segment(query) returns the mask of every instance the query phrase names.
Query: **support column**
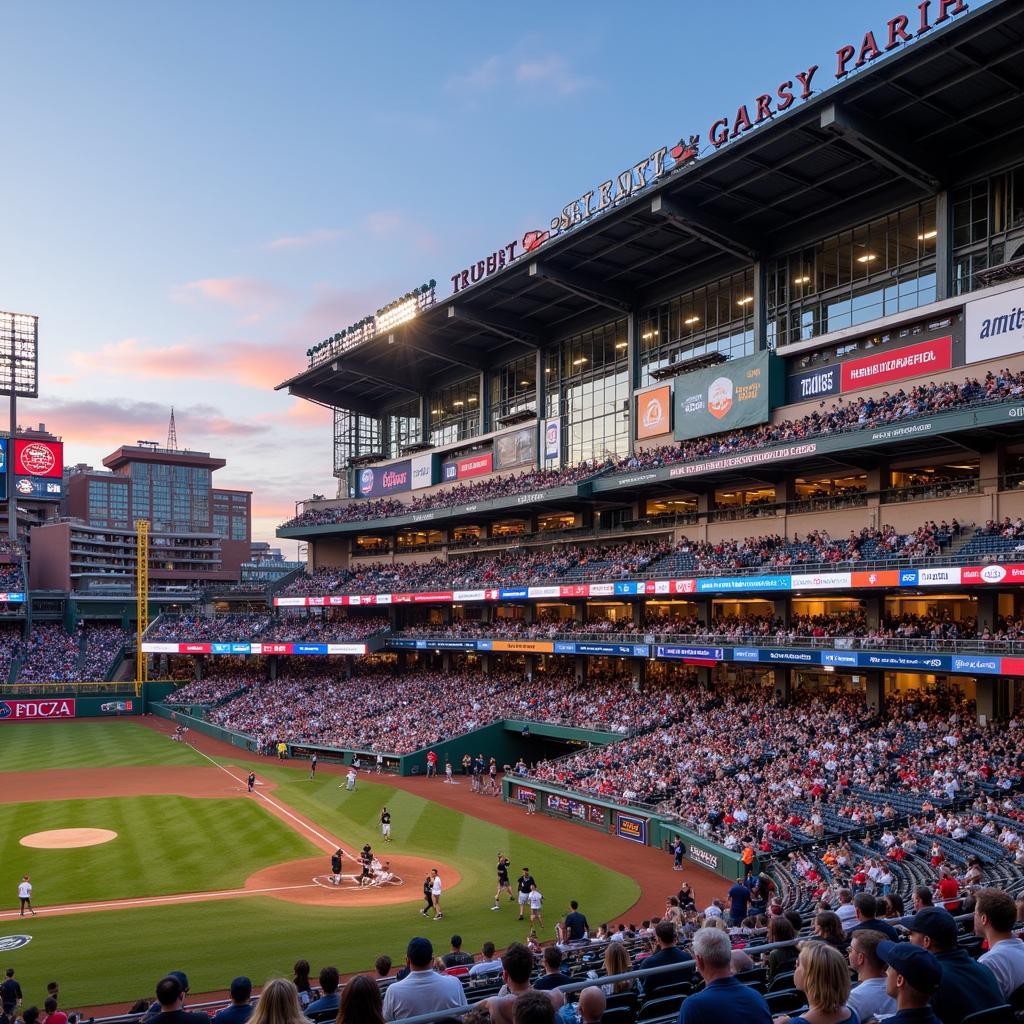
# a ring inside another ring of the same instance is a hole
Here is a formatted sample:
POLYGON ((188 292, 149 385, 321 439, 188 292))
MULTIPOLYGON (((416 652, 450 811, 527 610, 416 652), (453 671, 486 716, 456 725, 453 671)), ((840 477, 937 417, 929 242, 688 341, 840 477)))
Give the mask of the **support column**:
POLYGON ((193 657, 193 665, 194 677, 196 681, 202 681, 204 677, 204 661, 205 659, 203 655, 198 655, 193 657))
POLYGON ((773 670, 774 686, 775 693, 777 698, 784 703, 788 703, 791 701, 795 682, 794 674, 794 670, 790 668, 776 666, 773 670))
POLYGON ((951 213, 952 205, 949 201, 949 191, 943 190, 937 193, 935 198, 936 226, 937 235, 935 241, 936 273, 936 301, 952 297, 954 285, 952 270, 952 218, 951 213))
POLYGON ((694 668, 697 684, 701 687, 710 687, 712 680, 711 670, 710 666, 705 666, 701 665, 694 668))
POLYGON ((644 627, 646 618, 646 607, 644 602, 639 600, 632 603, 630 607, 631 621, 635 626, 644 627))
POLYGON ((629 447, 630 453, 634 453, 637 439, 636 418, 636 392, 640 382, 642 361, 640 347, 641 343, 640 314, 634 310, 627 315, 627 362, 629 389, 628 397, 629 447))
POLYGON ((711 599, 698 599, 693 601, 696 611, 697 620, 700 625, 709 626, 711 619, 711 599))
POLYGON ((977 596, 976 604, 977 628, 980 633, 984 629, 993 629, 997 615, 998 595, 991 591, 981 591, 977 596))
POLYGON ((525 673, 527 682, 532 683, 535 678, 538 660, 537 655, 527 654, 524 659, 525 663, 525 673))
POLYGON ((764 260, 759 258, 753 262, 753 330, 755 350, 760 351, 768 347, 766 287, 766 273, 764 260))
POLYGON ((269 658, 268 667, 268 677, 270 681, 274 681, 278 678, 279 662, 279 655, 273 655, 269 658))
POLYGON ((397 666, 399 670, 403 672, 407 670, 409 662, 409 652, 406 650, 399 650, 397 653, 397 666))
POLYGON ((992 451, 981 453, 979 471, 980 483, 983 493, 993 493, 1001 488, 1002 479, 1005 472, 1005 446, 999 445, 992 451))
POLYGON ((884 673, 876 671, 870 671, 865 674, 866 682, 866 705, 881 714, 884 709, 884 673))
POLYGON ((883 600, 879 595, 872 595, 864 598, 864 612, 866 625, 869 630, 878 628, 881 624, 883 600))
POLYGON ((450 672, 451 666, 451 651, 444 651, 441 656, 442 666, 442 672, 446 675, 450 672))
POLYGON ((480 658, 482 673, 485 677, 490 677, 493 669, 493 657, 490 653, 485 653, 480 655, 480 658))
POLYGON ((990 722, 994 719, 996 712, 995 690, 996 678, 989 676, 976 676, 976 709, 978 722, 990 722))
POLYGON ((535 392, 536 414, 539 426, 536 432, 536 465, 541 468, 546 468, 548 463, 545 457, 545 439, 547 382, 545 378, 544 367, 544 353, 542 347, 538 347, 535 354, 535 392))
POLYGON ((791 619, 791 603, 789 598, 777 598, 772 600, 773 610, 773 616, 781 621, 784 627, 789 627, 791 619))
POLYGON ((588 670, 587 657, 578 655, 574 657, 574 675, 575 681, 579 684, 583 684, 587 682, 588 670))
POLYGON ((634 659, 631 664, 632 672, 632 690, 635 692, 641 692, 645 689, 646 681, 646 668, 647 662, 643 659, 634 659))
POLYGON ((490 404, 490 379, 489 370, 480 370, 478 397, 480 434, 486 434, 492 430, 490 404))
POLYGON ((351 680, 353 676, 353 659, 349 657, 343 658, 343 677, 347 680, 351 680))
POLYGON ((582 624, 586 622, 586 608, 582 601, 573 605, 573 621, 577 624, 582 624))
POLYGON ((421 427, 421 441, 425 443, 429 443, 431 428, 431 412, 429 395, 424 394, 419 397, 419 415, 421 427))

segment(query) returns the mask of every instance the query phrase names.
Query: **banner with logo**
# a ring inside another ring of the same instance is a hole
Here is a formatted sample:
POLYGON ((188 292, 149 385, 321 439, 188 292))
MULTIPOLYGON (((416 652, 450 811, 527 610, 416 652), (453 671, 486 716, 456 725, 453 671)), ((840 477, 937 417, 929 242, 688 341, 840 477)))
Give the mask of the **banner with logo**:
POLYGON ((648 843, 648 819, 634 815, 616 811, 615 818, 615 833, 618 837, 644 845, 648 843))
POLYGON ((14 446, 14 473, 18 476, 61 478, 63 474, 63 443, 57 442, 16 439, 14 446))
POLYGON ((382 467, 369 467, 356 470, 357 492, 360 497, 376 497, 411 490, 412 472, 411 460, 407 459, 382 467))
POLYGON ((1024 287, 967 303, 965 319, 966 343, 966 362, 970 363, 1024 352, 1024 287))
POLYGON ((784 380, 781 362, 773 353, 765 351, 679 376, 674 381, 675 439, 682 440, 767 423, 772 409, 782 403, 784 380))
POLYGON ((493 466, 496 471, 524 465, 534 465, 536 458, 536 427, 533 423, 502 434, 493 439, 493 466))
POLYGON ((76 699, 27 699, 25 700, 0 700, 0 721, 17 721, 68 719, 76 717, 76 699))
POLYGON ((411 460, 411 490, 423 489, 431 486, 435 483, 434 476, 434 466, 435 456, 431 452, 413 456, 411 460))
POLYGON ((445 463, 443 467, 443 481, 448 481, 486 475, 493 472, 493 457, 491 452, 486 452, 445 463))
POLYGON ((671 430, 671 388, 668 384, 636 395, 636 438, 641 440, 668 434, 671 430))
POLYGON ((560 458, 561 450, 561 423, 559 418, 553 418, 546 421, 544 429, 544 456, 546 461, 557 460, 560 458))
POLYGON ((834 363, 798 373, 787 378, 786 397, 788 404, 792 404, 833 395, 840 391, 840 383, 839 364, 834 363))
POLYGON ((952 338, 948 336, 848 361, 841 364, 841 389, 843 393, 902 380, 929 373, 951 369, 952 363, 952 338))

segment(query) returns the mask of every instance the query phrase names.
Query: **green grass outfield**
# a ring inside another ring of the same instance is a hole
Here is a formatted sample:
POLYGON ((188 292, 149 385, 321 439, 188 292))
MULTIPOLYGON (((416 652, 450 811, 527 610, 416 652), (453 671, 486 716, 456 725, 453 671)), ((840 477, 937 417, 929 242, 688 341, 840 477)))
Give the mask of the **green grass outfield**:
MULTIPOLYGON (((420 878, 409 880, 410 903, 385 907, 323 908, 301 906, 263 897, 75 915, 0 923, 0 936, 24 932, 33 936, 30 945, 0 955, 0 967, 15 966, 29 1005, 41 1001, 47 980, 58 979, 65 1007, 125 1002, 150 994, 158 977, 172 968, 187 971, 194 992, 224 989, 235 975, 245 972, 257 983, 288 973, 297 958, 309 959, 315 972, 330 962, 346 972, 371 968, 375 956, 384 951, 401 963, 407 939, 416 934, 428 934, 442 952, 454 930, 463 936, 466 949, 477 950, 489 938, 500 946, 526 937, 526 923, 514 920, 514 905, 505 902, 500 913, 491 912, 496 854, 499 848, 511 856, 514 870, 528 864, 545 895, 545 939, 570 898, 577 898, 593 924, 612 919, 639 898, 639 887, 629 878, 519 834, 448 809, 393 787, 361 781, 355 794, 338 788, 339 777, 325 774, 309 783, 306 769, 265 762, 256 771, 279 785, 274 795, 353 847, 368 841, 379 846, 378 815, 385 802, 393 812, 393 852, 436 858, 460 872, 461 884, 445 893, 445 920, 436 923, 419 917, 420 878)), ((311 854, 268 848, 235 818, 235 811, 246 805, 263 814, 268 836, 281 824, 253 801, 185 801, 189 804, 233 805, 211 821, 174 821, 172 828, 137 813, 125 815, 121 837, 130 835, 135 864, 120 851, 117 869, 131 895, 144 895, 147 879, 179 877, 172 860, 192 843, 203 848, 204 879, 235 870, 244 855, 257 866, 311 854)), ((97 765, 96 749, 117 748, 118 763, 195 763, 196 754, 136 724, 124 721, 97 725, 48 723, 26 727, 44 733, 30 760, 34 771, 50 766, 50 751, 57 750, 60 767, 72 767, 76 748, 86 764, 97 765)), ((85 887, 110 873, 117 842, 67 853, 76 884, 85 887)), ((14 894, 19 871, 4 852, 0 858, 0 897, 14 894)), ((42 868, 33 871, 40 908, 45 909, 50 885, 42 868)), ((88 808, 162 798, 84 801, 88 808)), ((2 739, 26 726, 3 727, 2 739)), ((42 804, 44 809, 79 801, 42 804)))

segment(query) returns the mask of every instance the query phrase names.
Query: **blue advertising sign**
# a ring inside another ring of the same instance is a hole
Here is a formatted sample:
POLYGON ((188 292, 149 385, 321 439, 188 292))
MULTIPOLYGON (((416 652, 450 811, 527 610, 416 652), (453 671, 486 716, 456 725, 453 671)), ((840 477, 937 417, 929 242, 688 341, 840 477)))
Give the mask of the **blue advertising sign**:
POLYGON ((629 657, 649 657, 649 646, 611 643, 593 643, 582 642, 571 645, 575 648, 571 653, 579 654, 602 655, 629 657))
POLYGON ((614 585, 614 595, 619 596, 641 595, 645 593, 645 584, 642 582, 616 582, 614 585))
POLYGON ((724 648, 718 647, 684 646, 670 645, 656 645, 656 657, 668 659, 690 659, 710 661, 718 661, 723 660, 725 653, 724 648))
POLYGON ((951 672, 998 674, 1002 672, 1002 658, 998 657, 955 655, 951 657, 951 672))
POLYGON ((904 669, 935 671, 950 671, 950 655, 861 652, 860 663, 861 667, 899 670, 904 669))
POLYGON ((646 845, 648 840, 648 820, 639 816, 616 812, 616 835, 621 838, 646 845))
POLYGON ((518 588, 498 589, 499 600, 520 599, 528 599, 528 588, 524 587, 518 588))
POLYGON ((63 496, 63 480, 59 478, 54 478, 30 476, 17 476, 15 480, 14 490, 16 495, 20 497, 42 500, 61 500, 63 496))
POLYGON ((411 490, 412 484, 412 461, 407 459, 382 467, 368 467, 356 471, 356 481, 357 491, 360 497, 374 497, 411 490))
POLYGON ((759 660, 763 662, 776 663, 821 664, 821 652, 812 650, 770 649, 759 649, 759 660))
POLYGON ((901 587, 910 586, 918 586, 919 578, 918 570, 901 570, 899 578, 899 584, 901 587))
POLYGON ((758 662, 760 653, 759 650, 755 648, 733 648, 732 661, 739 661, 758 662))
POLYGON ((713 577, 698 579, 696 588, 698 593, 709 592, 734 591, 783 591, 791 589, 791 575, 769 576, 758 576, 713 577))
POLYGON ((325 655, 329 652, 326 644, 293 644, 293 653, 301 655, 325 655))
POLYGON ((850 667, 859 667, 860 663, 858 654, 853 652, 831 651, 821 651, 821 660, 822 664, 827 665, 850 667))

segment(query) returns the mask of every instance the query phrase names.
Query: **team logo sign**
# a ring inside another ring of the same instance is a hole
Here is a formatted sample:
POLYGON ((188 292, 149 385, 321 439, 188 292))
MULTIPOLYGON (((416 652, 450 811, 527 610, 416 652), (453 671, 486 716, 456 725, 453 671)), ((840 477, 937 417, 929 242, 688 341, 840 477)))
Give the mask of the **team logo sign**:
POLYGON ((5 702, 0 702, 0 720, 5 719, 11 716, 13 712, 11 706, 5 702))
POLYGON ((372 489, 374 481, 374 471, 371 469, 364 469, 360 475, 360 488, 364 493, 369 491, 372 489))
POLYGON ((47 445, 39 443, 31 443, 24 446, 20 453, 20 462, 22 471, 29 475, 43 476, 51 473, 55 465, 55 456, 47 445))
POLYGON ((708 389, 708 410, 716 419, 723 419, 733 406, 733 382, 727 377, 719 377, 712 382, 708 389))
POLYGON ((642 418, 642 421, 645 428, 653 433, 659 432, 664 425, 663 422, 665 418, 665 410, 661 397, 653 398, 647 402, 642 418))
POLYGON ((32 935, 16 934, 14 935, 0 936, 0 953, 5 952, 9 952, 24 947, 32 940, 32 935))

